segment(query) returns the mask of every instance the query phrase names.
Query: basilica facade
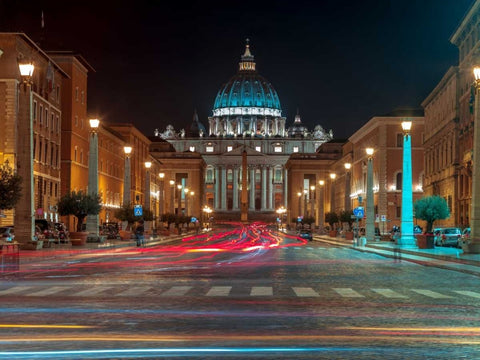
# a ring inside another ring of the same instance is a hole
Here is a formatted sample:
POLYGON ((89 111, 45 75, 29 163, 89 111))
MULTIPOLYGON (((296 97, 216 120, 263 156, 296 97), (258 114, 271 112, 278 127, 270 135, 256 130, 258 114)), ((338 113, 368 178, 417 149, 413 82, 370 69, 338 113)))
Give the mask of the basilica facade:
MULTIPOLYGON (((240 219, 240 203, 242 187, 242 152, 247 152, 247 169, 248 205, 249 213, 263 214, 270 217, 281 206, 288 207, 288 171, 285 165, 292 154, 314 154, 321 145, 334 137, 332 131, 326 132, 319 124, 310 131, 302 122, 299 113, 289 127, 287 119, 283 116, 279 97, 272 84, 258 73, 254 59, 247 40, 245 51, 241 58, 238 71, 218 92, 214 102, 212 114, 208 119, 208 129, 203 125, 195 112, 191 126, 187 129, 175 129, 172 125, 168 125, 165 131, 155 130, 155 136, 167 141, 174 147, 176 152, 188 152, 199 153, 205 162, 204 187, 202 203, 211 207, 215 212, 217 218, 240 219)), ((183 186, 188 186, 193 179, 181 179, 183 186)), ((312 184, 305 184, 307 189, 312 184)))

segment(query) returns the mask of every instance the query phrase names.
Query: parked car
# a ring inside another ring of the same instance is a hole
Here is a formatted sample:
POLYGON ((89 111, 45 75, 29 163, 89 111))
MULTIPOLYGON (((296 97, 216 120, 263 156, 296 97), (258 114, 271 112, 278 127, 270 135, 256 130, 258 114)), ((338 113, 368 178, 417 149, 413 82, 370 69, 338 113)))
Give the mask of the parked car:
POLYGON ((418 234, 422 234, 423 230, 422 227, 418 226, 420 225, 415 225, 414 228, 414 235, 418 234))
POLYGON ((69 234, 69 232, 65 224, 61 223, 54 223, 54 228, 56 229, 58 236, 59 241, 62 242, 68 242, 69 234))
POLYGON ((462 235, 462 240, 467 241, 470 239, 471 228, 469 227, 464 229, 463 228, 462 235))
POLYGON ((313 238, 311 230, 307 229, 303 229, 298 232, 298 237, 299 237, 306 240, 311 241, 313 240, 313 238))
POLYGON ((462 243, 460 242, 462 234, 460 228, 454 227, 448 228, 437 228, 433 230, 434 236, 434 244, 437 246, 451 246, 460 247, 462 243))
POLYGON ((10 242, 14 241, 15 235, 13 226, 7 226, 3 227, 0 227, 0 238, 5 241, 10 242))
POLYGON ((35 236, 34 234, 35 240, 44 240, 45 238, 45 237, 42 230, 41 229, 37 224, 35 227, 35 236))

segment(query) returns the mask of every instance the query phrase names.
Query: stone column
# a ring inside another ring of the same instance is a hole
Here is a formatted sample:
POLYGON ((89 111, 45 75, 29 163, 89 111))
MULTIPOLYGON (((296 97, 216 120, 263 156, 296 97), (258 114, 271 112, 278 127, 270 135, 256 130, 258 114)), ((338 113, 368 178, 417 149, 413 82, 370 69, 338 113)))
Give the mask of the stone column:
POLYGON ((288 173, 287 169, 284 169, 283 188, 283 195, 284 207, 288 209, 288 198, 289 194, 288 193, 288 173))
POLYGON ((250 169, 250 182, 249 201, 249 210, 255 210, 255 169, 256 168, 252 167, 250 169))
POLYGON ((238 174, 239 176, 239 170, 237 166, 235 166, 233 170, 233 207, 232 205, 233 210, 239 210, 239 202, 238 183, 239 179, 238 174))
POLYGON ((273 210, 273 195, 274 191, 273 176, 273 167, 270 167, 268 170, 268 183, 267 181, 268 187, 268 191, 267 206, 268 210, 273 210))
POLYGON ((221 169, 221 210, 224 210, 224 212, 227 208, 227 195, 226 197, 227 179, 226 172, 227 170, 225 166, 224 165, 221 169))
POLYGON ((220 172, 218 166, 219 165, 215 166, 215 180, 214 199, 214 204, 215 210, 218 210, 220 207, 220 172))
POLYGON ((266 201, 267 193, 267 168, 266 166, 262 166, 262 173, 261 198, 261 211, 265 211, 267 207, 266 201))

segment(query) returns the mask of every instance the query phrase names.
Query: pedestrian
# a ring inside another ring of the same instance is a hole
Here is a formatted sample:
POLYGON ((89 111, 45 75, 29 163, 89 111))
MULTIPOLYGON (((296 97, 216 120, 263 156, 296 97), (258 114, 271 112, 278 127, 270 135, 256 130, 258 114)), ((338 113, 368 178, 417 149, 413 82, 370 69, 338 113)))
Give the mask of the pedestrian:
POLYGON ((393 251, 394 255, 394 261, 397 262, 401 262, 401 254, 399 246, 396 242, 394 245, 393 251))
POLYGON ((142 219, 141 221, 140 219, 139 224, 136 228, 135 231, 137 246, 143 246, 144 244, 144 223, 142 219))

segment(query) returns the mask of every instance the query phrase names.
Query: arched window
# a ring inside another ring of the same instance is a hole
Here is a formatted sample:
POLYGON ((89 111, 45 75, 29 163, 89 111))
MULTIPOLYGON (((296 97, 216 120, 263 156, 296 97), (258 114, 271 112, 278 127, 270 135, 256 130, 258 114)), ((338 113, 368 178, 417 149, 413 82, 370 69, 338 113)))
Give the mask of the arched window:
POLYGON ((398 172, 396 175, 395 182, 396 186, 396 190, 402 190, 402 172, 398 172))

